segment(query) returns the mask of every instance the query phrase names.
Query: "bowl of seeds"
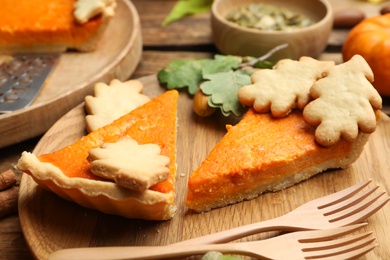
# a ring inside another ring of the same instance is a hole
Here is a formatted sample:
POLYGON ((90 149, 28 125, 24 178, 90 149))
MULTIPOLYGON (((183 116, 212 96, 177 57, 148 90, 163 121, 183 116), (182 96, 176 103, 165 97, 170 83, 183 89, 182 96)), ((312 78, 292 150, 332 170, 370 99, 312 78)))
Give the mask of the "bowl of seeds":
POLYGON ((211 12, 211 24, 212 34, 215 45, 221 53, 228 55, 248 56, 258 58, 273 51, 272 56, 267 60, 276 61, 285 58, 294 59, 298 59, 302 56, 306 56, 317 58, 323 51, 326 47, 333 23, 333 13, 330 4, 325 0, 218 0, 214 0, 211 12))

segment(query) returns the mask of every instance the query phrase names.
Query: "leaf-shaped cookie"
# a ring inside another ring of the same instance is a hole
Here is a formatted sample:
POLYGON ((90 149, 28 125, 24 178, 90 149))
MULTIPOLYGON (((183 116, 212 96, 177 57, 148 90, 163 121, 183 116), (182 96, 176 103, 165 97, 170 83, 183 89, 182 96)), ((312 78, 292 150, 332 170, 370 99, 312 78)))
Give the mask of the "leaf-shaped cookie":
POLYGON ((334 144, 341 138, 347 141, 353 141, 358 135, 359 129, 365 133, 371 133, 375 131, 377 122, 375 110, 381 109, 382 105, 382 101, 381 97, 370 82, 373 82, 373 72, 363 57, 359 55, 355 55, 348 61, 333 68, 326 77, 317 81, 311 89, 310 93, 313 99, 304 109, 303 114, 305 120, 310 124, 317 127, 315 134, 316 139, 318 143, 324 146, 330 146, 334 144))
POLYGON ((226 116, 232 113, 236 116, 242 116, 247 109, 238 101, 237 92, 242 86, 252 83, 251 82, 250 76, 254 71, 240 70, 234 71, 230 71, 206 75, 203 77, 210 80, 203 83, 200 87, 203 93, 209 96, 208 103, 210 107, 220 107, 222 113, 226 116))
POLYGON ((104 83, 97 83, 94 87, 94 96, 85 96, 85 107, 88 114, 86 117, 87 131, 93 131, 112 122, 122 116, 128 113, 134 109, 144 104, 151 99, 145 95, 141 94, 143 86, 138 80, 131 80, 124 82, 114 79, 108 85, 104 83))
POLYGON ((275 65, 274 69, 265 69, 257 70, 252 76, 252 84, 242 87, 238 92, 239 101, 246 106, 253 106, 254 110, 263 113, 271 111, 272 115, 276 117, 281 117, 287 115, 293 108, 297 107, 303 109, 310 100, 310 88, 316 80, 322 78, 324 74, 334 66, 334 62, 330 61, 321 61, 308 57, 301 57, 299 61, 287 59, 281 60, 275 65))
POLYGON ((97 148, 90 150, 88 159, 92 166, 91 171, 96 175, 113 180, 119 185, 126 188, 139 191, 145 190, 155 184, 167 180, 169 173, 169 157, 160 154, 161 150, 159 146, 155 144, 139 144, 134 140, 130 138, 123 138, 115 143, 104 143, 101 148, 97 148))

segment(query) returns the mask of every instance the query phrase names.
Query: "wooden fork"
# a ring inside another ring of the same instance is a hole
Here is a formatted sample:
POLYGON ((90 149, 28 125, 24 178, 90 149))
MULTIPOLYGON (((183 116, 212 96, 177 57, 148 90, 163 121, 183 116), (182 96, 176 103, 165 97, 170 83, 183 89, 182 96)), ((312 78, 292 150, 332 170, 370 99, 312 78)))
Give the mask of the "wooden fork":
POLYGON ((49 256, 49 260, 91 259, 98 260, 109 259, 113 260, 118 259, 169 259, 204 254, 211 251, 217 251, 226 254, 235 254, 255 257, 261 259, 321 259, 328 260, 357 258, 372 250, 376 246, 372 232, 367 232, 344 237, 367 224, 364 223, 335 229, 331 229, 312 231, 303 231, 290 233, 272 238, 258 241, 208 245, 162 246, 103 247, 97 248, 86 248, 66 249, 55 252, 49 256))
POLYGON ((211 244, 229 242, 237 239, 267 231, 295 231, 324 229, 340 227, 358 223, 364 221, 385 205, 390 199, 390 197, 377 201, 385 192, 373 194, 379 186, 376 186, 364 192, 360 192, 373 180, 368 180, 340 191, 308 202, 282 216, 276 218, 234 228, 227 230, 175 243, 170 245, 190 245, 211 244))

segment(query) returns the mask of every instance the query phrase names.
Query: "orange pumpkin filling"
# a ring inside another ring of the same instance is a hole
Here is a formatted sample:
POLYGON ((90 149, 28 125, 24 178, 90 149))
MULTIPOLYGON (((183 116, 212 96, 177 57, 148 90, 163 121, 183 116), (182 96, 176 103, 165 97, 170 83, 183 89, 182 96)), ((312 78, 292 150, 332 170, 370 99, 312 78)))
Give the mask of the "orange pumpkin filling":
POLYGON ((186 202, 187 206, 197 211, 203 211, 254 197, 253 193, 259 186, 268 186, 309 167, 319 165, 327 161, 346 157, 351 151, 353 144, 342 140, 334 146, 327 148, 323 147, 316 143, 314 135, 314 128, 305 122, 300 111, 294 111, 286 117, 279 119, 273 118, 271 114, 259 114, 250 109, 245 116, 237 125, 228 127, 228 132, 221 141, 217 144, 199 167, 191 174, 188 184, 188 192, 186 202))
POLYGON ((50 1, 42 0, 24 0, 20 1, 8 0, 1 0, 0 31, 0 46, 5 45, 13 45, 32 46, 37 43, 42 44, 71 43, 75 45, 81 44, 91 38, 91 36, 96 34, 102 22, 102 17, 101 15, 83 24, 78 24, 75 20, 73 14, 74 8, 73 6, 76 0, 54 0, 50 1))
POLYGON ((153 186, 149 189, 163 193, 173 192, 174 188, 176 169, 176 124, 178 92, 173 90, 161 95, 110 124, 102 128, 96 130, 85 136, 73 144, 55 152, 38 156, 39 160, 43 162, 48 162, 58 167, 67 176, 71 178, 77 177, 95 180, 104 180, 94 175, 91 171, 91 166, 87 159, 89 149, 100 147, 104 142, 115 142, 121 138, 127 136, 132 138, 141 144, 153 143, 160 146, 162 154, 170 158, 170 172, 169 179, 153 186))

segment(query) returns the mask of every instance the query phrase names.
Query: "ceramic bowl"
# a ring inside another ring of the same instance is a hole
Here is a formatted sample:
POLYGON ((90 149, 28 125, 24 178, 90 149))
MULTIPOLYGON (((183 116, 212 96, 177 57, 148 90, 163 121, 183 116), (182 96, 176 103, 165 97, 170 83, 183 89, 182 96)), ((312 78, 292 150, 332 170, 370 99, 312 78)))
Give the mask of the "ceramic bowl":
POLYGON ((211 23, 213 39, 216 46, 222 54, 226 54, 244 56, 260 57, 275 47, 287 43, 289 46, 278 51, 267 60, 276 61, 283 58, 298 59, 302 56, 309 56, 316 59, 326 47, 328 39, 332 29, 333 23, 333 13, 330 4, 325 0, 226 0, 215 0, 212 6, 211 17, 211 23), (287 31, 277 31, 263 30, 244 27, 229 21, 225 17, 233 10, 253 3, 262 3, 286 8, 291 11, 305 16, 313 21, 312 25, 305 27, 287 31))

